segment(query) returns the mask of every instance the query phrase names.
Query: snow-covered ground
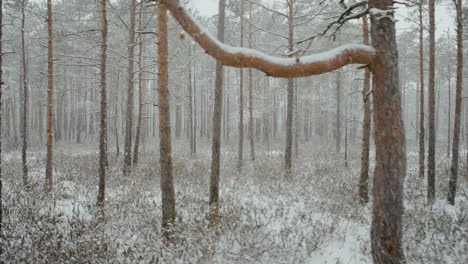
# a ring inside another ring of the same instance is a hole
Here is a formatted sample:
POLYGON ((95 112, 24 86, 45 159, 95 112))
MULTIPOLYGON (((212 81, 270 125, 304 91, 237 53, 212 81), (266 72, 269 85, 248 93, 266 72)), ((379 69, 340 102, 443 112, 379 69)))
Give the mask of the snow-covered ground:
MULTIPOLYGON (((296 162, 293 179, 286 179, 282 173, 282 153, 278 151, 258 152, 255 162, 246 161, 242 174, 237 172, 237 157, 235 153, 225 153, 221 169, 221 201, 220 216, 214 225, 208 221, 209 152, 207 148, 194 159, 183 153, 174 153, 174 172, 177 206, 177 220, 174 243, 167 243, 161 233, 161 199, 159 183, 158 153, 143 153, 139 165, 135 168, 131 177, 124 177, 121 172, 122 156, 110 155, 105 214, 96 209, 98 160, 96 151, 61 151, 55 155, 55 176, 53 193, 43 194, 44 174, 44 154, 31 153, 30 169, 31 185, 27 190, 21 184, 20 156, 15 153, 7 153, 4 163, 4 219, 2 247, 4 252, 2 258, 6 263, 331 263, 371 263, 370 240, 371 205, 361 205, 357 199, 357 186, 359 175, 359 157, 353 154, 348 168, 344 168, 341 155, 318 152, 302 153, 296 162)), ((448 160, 441 160, 438 165, 437 188, 437 202, 432 206, 427 206, 425 200, 425 179, 418 179, 416 167, 417 156, 409 153, 409 167, 405 187, 404 248, 408 263, 468 263, 468 189, 466 168, 462 165, 456 207, 445 204, 448 178, 448 160)))

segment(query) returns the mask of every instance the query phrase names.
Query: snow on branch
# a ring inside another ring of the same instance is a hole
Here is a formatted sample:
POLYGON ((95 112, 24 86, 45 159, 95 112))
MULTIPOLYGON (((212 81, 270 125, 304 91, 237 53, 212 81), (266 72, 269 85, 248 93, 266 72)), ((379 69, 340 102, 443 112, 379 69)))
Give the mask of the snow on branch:
POLYGON ((211 56, 226 66, 242 68, 254 68, 263 72, 272 77, 287 78, 302 77, 321 74, 329 72, 350 64, 371 64, 375 56, 375 50, 371 47, 366 45, 354 44, 345 45, 326 52, 301 57, 291 58, 281 58, 268 55, 253 49, 233 47, 224 44, 219 41, 194 21, 179 2, 179 0, 159 0, 158 2, 166 5, 168 9, 184 30, 211 56))

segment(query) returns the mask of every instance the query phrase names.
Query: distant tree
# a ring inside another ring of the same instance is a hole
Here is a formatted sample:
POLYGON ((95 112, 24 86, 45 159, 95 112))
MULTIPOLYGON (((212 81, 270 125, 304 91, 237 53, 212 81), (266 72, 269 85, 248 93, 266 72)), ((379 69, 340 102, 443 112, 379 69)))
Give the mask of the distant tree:
POLYGON ((46 166, 46 181, 45 190, 48 192, 52 190, 53 182, 53 143, 54 109, 54 100, 53 102, 54 94, 54 64, 53 31, 53 21, 52 4, 52 0, 47 0, 47 7, 48 41, 48 79, 47 116, 48 116, 47 123, 47 143, 46 166))
POLYGON ((100 82, 101 90, 101 98, 100 121, 100 132, 99 155, 99 190, 98 194, 97 203, 100 206, 104 206, 105 200, 105 187, 106 183, 107 163, 107 76, 106 72, 107 50, 108 28, 107 13, 107 5, 106 7, 107 0, 101 0, 101 43, 101 78, 100 82))
MULTIPOLYGON (((143 122, 144 106, 144 91, 146 88, 146 82, 144 79, 144 44, 145 46, 144 39, 144 34, 140 33, 138 39, 139 44, 138 65, 139 69, 138 74, 138 82, 139 96, 138 100, 139 104, 139 108, 135 139, 134 152, 133 164, 136 165, 139 160, 139 149, 141 138, 142 126, 143 122)), ((144 5, 142 0, 140 3, 139 18, 138 22, 139 24, 138 31, 142 32, 144 27, 143 23, 143 19, 144 5)))
POLYGON ((458 174, 459 152, 460 130, 461 114, 463 74, 463 12, 462 14, 463 6, 463 0, 454 0, 457 16, 456 14, 457 34, 457 68, 456 91, 456 95, 455 118, 454 123, 452 155, 451 173, 449 181, 448 201, 451 205, 455 205, 455 200, 458 174))
MULTIPOLYGON (((238 172, 241 172, 243 164, 243 141, 244 137, 243 133, 244 127, 243 102, 243 81, 244 83, 243 73, 244 71, 242 67, 239 70, 239 123, 238 127, 239 131, 238 154, 238 165, 237 163, 238 172)), ((240 47, 243 47, 244 43, 243 39, 244 29, 243 17, 244 13, 244 0, 241 0, 240 17, 240 47)))

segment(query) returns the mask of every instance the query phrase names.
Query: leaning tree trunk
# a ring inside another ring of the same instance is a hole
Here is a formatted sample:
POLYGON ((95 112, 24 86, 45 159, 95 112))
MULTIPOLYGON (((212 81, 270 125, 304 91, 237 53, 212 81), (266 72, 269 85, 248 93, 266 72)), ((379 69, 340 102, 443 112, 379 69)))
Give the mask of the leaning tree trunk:
POLYGON ((406 172, 406 155, 405 136, 402 118, 401 103, 401 94, 399 85, 398 60, 393 6, 393 0, 369 0, 369 8, 376 8, 386 12, 386 17, 380 12, 371 15, 371 29, 372 43, 377 52, 375 60, 372 66, 374 90, 374 99, 373 104, 374 110, 376 157, 373 192, 373 214, 371 236, 372 255, 374 263, 391 264, 405 263, 401 238, 402 234, 402 224, 403 204, 402 195, 404 179, 406 172))
POLYGON ((423 0, 420 0, 419 7, 419 78, 420 84, 419 91, 420 89, 419 116, 419 178, 423 179, 425 171, 424 163, 425 159, 425 127, 424 94, 424 50, 423 36, 424 32, 423 25, 423 0))
POLYGON ((131 152, 132 142, 133 117, 134 99, 134 60, 135 38, 135 30, 136 10, 137 0, 131 0, 130 17, 130 25, 128 47, 128 75, 127 106, 125 134, 124 153, 124 167, 123 169, 124 175, 129 175, 131 170, 132 160, 132 156, 131 152))
POLYGON ((48 88, 47 109, 48 113, 47 128, 47 143, 46 166, 46 181, 45 188, 46 192, 51 191, 53 183, 53 173, 52 169, 53 151, 53 135, 54 113, 54 104, 53 100, 54 92, 53 80, 54 76, 53 48, 53 27, 52 4, 52 0, 47 0, 47 12, 48 34, 48 88))
POLYGON ((106 171, 107 169, 107 86, 106 71, 107 49, 108 28, 107 15, 107 11, 106 6, 107 0, 101 0, 101 12, 102 24, 101 37, 102 41, 101 46, 101 93, 100 125, 101 129, 100 133, 99 154, 99 188, 97 202, 98 206, 104 206, 105 198, 106 171))
POLYGON ((28 184, 28 170, 27 163, 28 129, 28 80, 28 71, 26 57, 25 29, 25 21, 26 23, 25 11, 27 0, 22 0, 22 9, 21 32, 21 45, 22 67, 22 86, 23 90, 22 95, 23 103, 22 101, 23 106, 21 116, 21 135, 23 143, 22 148, 22 160, 23 180, 23 184, 26 185, 28 184))
POLYGON ((161 4, 158 7, 158 35, 159 39, 158 44, 158 61, 159 65, 158 69, 159 73, 158 90, 159 125, 160 141, 160 152, 161 174, 160 182, 162 197, 162 227, 166 230, 174 224, 176 211, 175 210, 175 197, 172 173, 172 159, 171 132, 170 111, 170 107, 169 103, 170 99, 169 87, 168 60, 167 16, 167 9, 165 5, 161 4))
POLYGON ((429 0, 429 68, 429 84, 428 88, 429 92, 429 133, 428 156, 428 174, 427 179, 428 183, 427 188, 427 195, 428 203, 433 204, 435 197, 435 142, 436 144, 435 116, 435 50, 435 0, 429 0))
POLYGON ((457 24, 457 68, 456 91, 455 118, 454 123, 452 156, 451 173, 449 183, 448 201, 451 205, 455 205, 455 200, 457 180, 458 174, 459 152, 460 131, 462 96, 463 67, 463 31, 462 4, 462 0, 456 0, 457 24))
MULTIPOLYGON (((371 122, 370 101, 370 72, 366 67, 364 74, 363 95, 364 113, 364 117, 362 126, 362 134, 363 132, 362 143, 361 166, 359 188, 359 195, 362 202, 367 203, 369 199, 368 195, 369 175, 369 161, 370 139, 371 122)), ((363 27, 363 43, 367 45, 369 44, 369 32, 368 27, 367 16, 362 17, 363 27)))
MULTIPOLYGON (((216 66, 215 89, 215 100, 213 112, 213 124, 212 147, 212 161, 211 166, 210 189, 210 198, 209 202, 212 215, 217 215, 219 206, 219 186, 220 164, 221 127, 222 110, 223 90, 223 67, 221 62, 217 61, 216 66)), ((218 27, 218 40, 224 43, 225 19, 225 0, 219 0, 218 27)))

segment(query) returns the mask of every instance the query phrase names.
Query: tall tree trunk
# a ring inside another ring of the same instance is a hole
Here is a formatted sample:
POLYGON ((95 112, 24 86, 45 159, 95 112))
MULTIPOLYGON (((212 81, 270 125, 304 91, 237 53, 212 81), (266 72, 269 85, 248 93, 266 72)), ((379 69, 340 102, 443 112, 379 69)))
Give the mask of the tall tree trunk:
MULTIPOLYGON (((286 129, 286 135, 285 158, 285 168, 286 176, 290 177, 292 173, 292 135, 294 103, 294 79, 289 78, 287 88, 287 106, 286 129)), ((293 3, 289 0, 287 1, 288 7, 288 52, 292 52, 294 48, 294 25, 293 16, 294 10, 293 3)))
POLYGON ((399 85, 398 58, 392 0, 369 0, 369 8, 375 8, 388 12, 391 18, 380 18, 378 14, 371 16, 372 25, 371 30, 372 42, 377 54, 373 64, 374 104, 375 137, 376 153, 376 162, 374 176, 373 199, 373 214, 371 236, 372 255, 374 263, 385 264, 393 264, 406 263, 401 242, 403 205, 402 195, 404 179, 406 172, 406 157, 405 134, 402 120, 401 101, 401 94, 399 85))
POLYGON ((448 73, 448 103, 447 120, 448 124, 447 129, 447 157, 450 158, 451 135, 451 108, 452 110, 451 101, 451 71, 450 54, 447 55, 449 62, 447 67, 448 73))
POLYGON ((48 34, 48 89, 47 108, 48 112, 47 129, 47 143, 46 166, 46 181, 45 188, 46 192, 51 191, 53 183, 53 169, 52 165, 53 155, 53 135, 54 113, 54 104, 53 100, 54 94, 53 77, 54 79, 53 44, 53 27, 52 4, 52 0, 47 0, 47 12, 48 34))
POLYGON ((189 42, 188 46, 189 60, 188 81, 188 86, 189 106, 189 133, 190 147, 190 151, 191 155, 195 155, 195 139, 194 135, 195 129, 194 125, 193 108, 193 104, 192 83, 192 60, 191 43, 189 42))
MULTIPOLYGON (((144 72, 144 34, 140 34, 139 39, 139 54, 138 58, 139 62, 139 74, 138 72, 139 84, 138 86, 139 90, 139 108, 137 125, 136 132, 134 150, 134 154, 133 165, 138 164, 139 154, 139 148, 141 136, 141 130, 143 119, 144 104, 144 100, 143 95, 146 88, 144 77, 145 79, 144 72)), ((143 1, 140 2, 139 23, 139 29, 140 33, 143 29, 143 20, 142 22, 143 16, 143 10, 144 12, 143 5, 144 7, 143 1)))
POLYGON ((193 94, 192 92, 193 98, 193 125, 193 131, 192 135, 193 147, 193 153, 195 154, 197 151, 196 137, 197 135, 197 111, 196 94, 197 96, 196 87, 196 73, 195 68, 196 70, 196 64, 194 64, 193 67, 193 94))
POLYGON ((158 90, 159 125, 160 143, 161 182, 160 182, 162 197, 162 225, 164 229, 170 228, 174 223, 176 211, 175 210, 175 196, 172 172, 172 157, 171 134, 170 109, 169 100, 170 102, 168 65, 168 49, 167 26, 167 9, 165 5, 161 4, 158 7, 158 35, 159 39, 158 44, 158 61, 159 65, 158 69, 159 73, 158 90))
POLYGON ((457 68, 456 91, 455 118, 454 123, 452 156, 451 173, 449 183, 448 201, 451 205, 455 205, 455 201, 457 182, 458 173, 459 151, 460 127, 462 98, 462 94, 463 68, 463 25, 462 8, 463 0, 456 0, 457 24, 457 68))
MULTIPOLYGON (((250 151, 250 156, 252 161, 256 160, 255 159, 254 139, 254 135, 253 104, 253 71, 250 67, 249 72, 249 129, 250 151)), ((249 48, 252 48, 252 3, 250 3, 249 8, 249 48)))
POLYGON ((339 153, 341 149, 341 71, 337 70, 339 71, 336 71, 336 114, 335 135, 335 144, 336 150, 335 148, 336 153, 339 153))
MULTIPOLYGON (((212 153, 211 173, 210 182, 210 197, 209 202, 212 215, 218 215, 219 203, 219 187, 220 165, 220 156, 221 134, 222 103, 223 97, 223 67, 221 62, 217 61, 216 64, 215 89, 214 99, 213 118, 212 153)), ((225 27, 225 0, 219 0, 217 35, 219 41, 224 43, 225 27)))
POLYGON ((419 178, 423 179, 425 172, 425 168, 424 164, 425 160, 425 117, 424 104, 425 106, 424 97, 424 50, 423 36, 424 32, 423 15, 423 1, 425 0, 420 0, 419 7, 419 81, 420 85, 419 90, 420 99, 419 106, 419 178))
POLYGON ((125 133, 124 163, 124 167, 123 169, 124 175, 129 175, 131 170, 132 160, 132 156, 131 152, 132 142, 133 117, 134 99, 134 60, 135 38, 135 28, 136 12, 137 0, 131 0, 130 17, 130 25, 128 47, 128 82, 127 105, 126 122, 125 133))
POLYGON ((102 24, 101 37, 102 41, 101 46, 101 98, 100 121, 100 125, 101 129, 100 133, 99 154, 99 188, 97 200, 97 204, 100 206, 104 206, 105 200, 105 187, 106 183, 107 161, 107 78, 106 74, 107 46, 108 33, 107 10, 106 6, 107 0, 101 0, 101 14, 102 24))
POLYGON ((2 200, 3 202, 2 195, 3 191, 2 174, 2 130, 3 129, 2 124, 2 119, 3 115, 2 106, 3 84, 4 86, 3 79, 3 0, 0 0, 0 233, 2 232, 3 222, 3 205, 2 200))
POLYGON ((429 84, 428 88, 429 92, 429 96, 428 100, 429 106, 429 133, 428 156, 428 175, 427 179, 428 183, 427 188, 427 195, 428 203, 433 204, 435 197, 435 143, 436 139, 435 122, 435 0, 429 0, 429 68, 429 84))
POLYGON ((22 94, 23 104, 21 120, 22 125, 21 128, 21 134, 23 143, 22 148, 22 158, 23 184, 26 185, 28 184, 28 171, 27 162, 28 130, 28 71, 26 57, 25 29, 26 18, 25 13, 25 9, 27 4, 27 0, 22 0, 22 9, 21 32, 21 45, 22 67, 22 86, 23 90, 22 94))
MULTIPOLYGON (((239 71, 239 126, 238 124, 239 129, 239 133, 238 154, 238 163, 237 165, 239 174, 241 172, 243 164, 243 125, 244 121, 243 114, 243 73, 244 72, 243 68, 240 68, 239 71)), ((244 6, 244 0, 241 0, 240 31, 240 47, 243 47, 243 34, 244 28, 243 24, 244 6)))
POLYGON ((115 91, 114 98, 114 116, 115 114, 114 121, 114 126, 116 142, 116 156, 119 156, 120 152, 119 141, 119 132, 118 108, 118 98, 120 79, 120 70, 117 74, 117 78, 115 91))
MULTIPOLYGON (((364 116, 362 127, 362 134, 363 132, 362 143, 361 166, 359 188, 359 195, 362 203, 367 203, 369 199, 368 195, 369 177, 369 161, 370 139, 371 120, 370 103, 371 105, 370 96, 370 73, 368 68, 366 68, 364 73, 363 94, 364 116)), ((369 45, 369 31, 368 27, 367 16, 362 17, 363 27, 363 44, 369 45)))

